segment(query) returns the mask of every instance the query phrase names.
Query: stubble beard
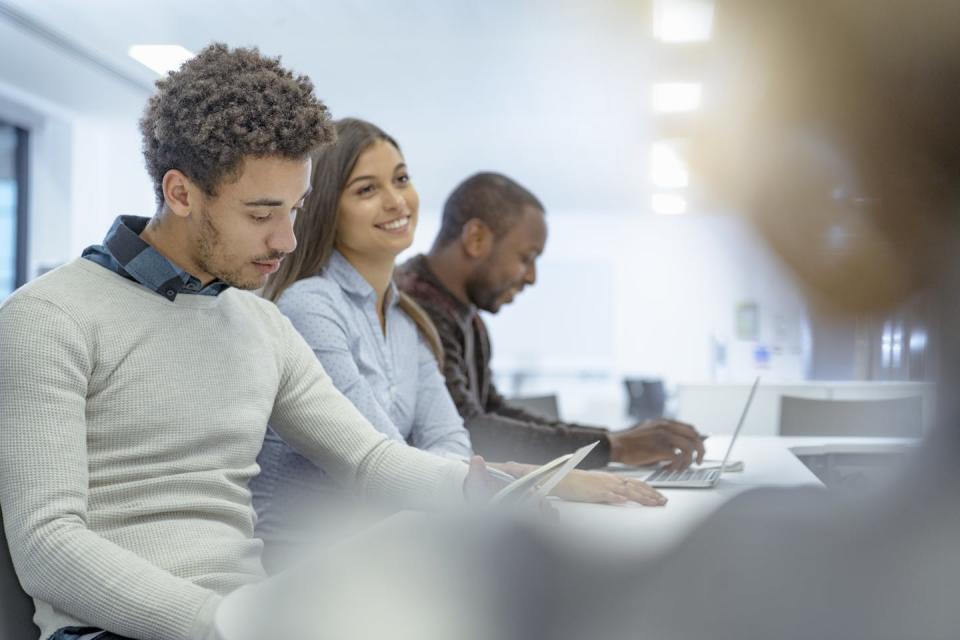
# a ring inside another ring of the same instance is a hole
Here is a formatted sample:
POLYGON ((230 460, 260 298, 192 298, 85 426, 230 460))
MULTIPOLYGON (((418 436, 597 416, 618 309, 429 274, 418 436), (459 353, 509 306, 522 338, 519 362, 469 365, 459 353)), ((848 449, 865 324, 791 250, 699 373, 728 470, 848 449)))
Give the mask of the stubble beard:
POLYGON ((196 247, 196 262, 202 271, 210 275, 234 288, 246 290, 254 290, 263 286, 262 279, 245 279, 240 269, 230 269, 219 266, 218 262, 223 263, 227 262, 220 232, 215 225, 206 208, 201 208, 200 213, 200 232, 196 247))
POLYGON ((480 309, 492 313, 497 313, 502 305, 499 301, 514 285, 510 285, 499 289, 495 288, 491 282, 490 269, 489 264, 485 263, 477 268, 465 284, 466 292, 469 300, 480 309))

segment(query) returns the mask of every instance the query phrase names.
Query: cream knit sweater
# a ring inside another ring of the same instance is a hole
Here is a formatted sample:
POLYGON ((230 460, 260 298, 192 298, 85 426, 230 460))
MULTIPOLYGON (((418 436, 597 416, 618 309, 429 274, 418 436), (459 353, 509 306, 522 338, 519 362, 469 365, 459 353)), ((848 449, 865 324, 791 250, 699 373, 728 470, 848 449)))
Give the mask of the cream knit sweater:
POLYGON ((36 620, 44 638, 61 626, 85 624, 142 640, 180 640, 205 637, 220 596, 261 577, 261 542, 252 537, 255 518, 246 482, 259 471, 255 462, 268 421, 285 440, 344 484, 412 506, 460 499, 466 467, 387 439, 376 431, 334 387, 310 349, 274 306, 250 293, 232 289, 217 296, 180 295, 173 302, 88 260, 78 259, 24 286, 0 307, 0 504, 13 561, 22 585, 36 601, 36 620))

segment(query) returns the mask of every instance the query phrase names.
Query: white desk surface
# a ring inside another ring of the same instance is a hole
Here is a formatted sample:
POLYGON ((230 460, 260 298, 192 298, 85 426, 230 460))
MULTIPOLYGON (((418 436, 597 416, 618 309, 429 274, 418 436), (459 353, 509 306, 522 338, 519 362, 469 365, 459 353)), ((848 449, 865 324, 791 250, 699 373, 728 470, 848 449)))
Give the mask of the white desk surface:
MULTIPOLYGON (((915 441, 905 439, 881 438, 849 438, 740 436, 733 450, 730 460, 742 460, 745 465, 744 471, 724 474, 717 486, 711 489, 660 489, 669 501, 664 507, 644 507, 634 504, 611 506, 558 501, 552 502, 566 526, 572 527, 591 548, 605 548, 617 551, 630 548, 633 556, 651 557, 662 553, 680 541, 698 525, 725 503, 740 493, 757 487, 824 487, 819 479, 796 457, 796 453, 807 455, 818 453, 862 453, 901 450, 915 441)), ((705 442, 707 458, 721 460, 729 443, 729 436, 713 436, 705 442)))
MULTIPOLYGON (((725 474, 714 489, 681 489, 663 490, 670 500, 665 507, 615 506, 552 501, 566 530, 587 545, 584 552, 599 556, 605 551, 617 552, 629 549, 632 558, 649 558, 668 550, 724 503, 744 491, 757 487, 824 486, 794 454, 794 450, 805 454, 882 452, 901 449, 911 444, 911 440, 868 438, 784 438, 772 436, 740 436, 730 459, 745 461, 744 472, 725 474)), ((247 640, 249 635, 245 622, 261 601, 258 590, 266 583, 241 589, 225 598, 217 614, 216 631, 218 640, 247 640)), ((714 436, 706 441, 707 457, 719 460, 728 446, 730 436, 714 436)))

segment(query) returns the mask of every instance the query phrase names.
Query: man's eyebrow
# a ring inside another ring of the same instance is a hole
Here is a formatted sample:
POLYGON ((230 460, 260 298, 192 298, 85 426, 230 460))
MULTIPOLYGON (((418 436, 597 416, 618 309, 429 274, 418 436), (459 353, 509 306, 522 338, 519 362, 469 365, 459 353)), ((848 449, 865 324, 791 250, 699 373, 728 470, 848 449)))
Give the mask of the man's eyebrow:
MULTIPOLYGON (((244 206, 261 207, 279 207, 285 203, 281 200, 267 197, 252 201, 244 202, 244 206)), ((311 193, 312 187, 306 190, 302 196, 298 198, 297 203, 303 200, 311 193)))
POLYGON ((257 200, 245 202, 244 205, 248 206, 259 207, 277 207, 282 205, 284 203, 280 200, 277 200, 269 198, 262 198, 257 200))

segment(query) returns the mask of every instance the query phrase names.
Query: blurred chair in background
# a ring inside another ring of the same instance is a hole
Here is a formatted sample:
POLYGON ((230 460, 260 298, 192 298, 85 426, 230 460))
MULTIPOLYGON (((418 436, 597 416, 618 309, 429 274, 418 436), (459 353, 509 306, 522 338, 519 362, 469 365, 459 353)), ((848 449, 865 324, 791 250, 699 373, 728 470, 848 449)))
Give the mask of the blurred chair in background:
POLYGON ((526 396, 519 396, 508 399, 508 403, 514 407, 519 408, 549 420, 560 420, 558 401, 557 395, 553 394, 548 395, 526 396))
POLYGON ((0 512, 0 640, 36 640, 40 632, 32 621, 34 606, 32 599, 23 591, 13 567, 8 548, 2 523, 2 512, 0 512))
POLYGON ((783 396, 781 400, 780 421, 780 436, 842 436, 865 437, 920 437, 922 433, 921 411, 922 401, 920 396, 875 400, 836 400, 783 396))
POLYGON ((666 402, 666 396, 663 381, 659 379, 643 379, 625 378, 624 383, 628 397, 628 407, 627 412, 629 416, 639 422, 663 416, 666 402))

